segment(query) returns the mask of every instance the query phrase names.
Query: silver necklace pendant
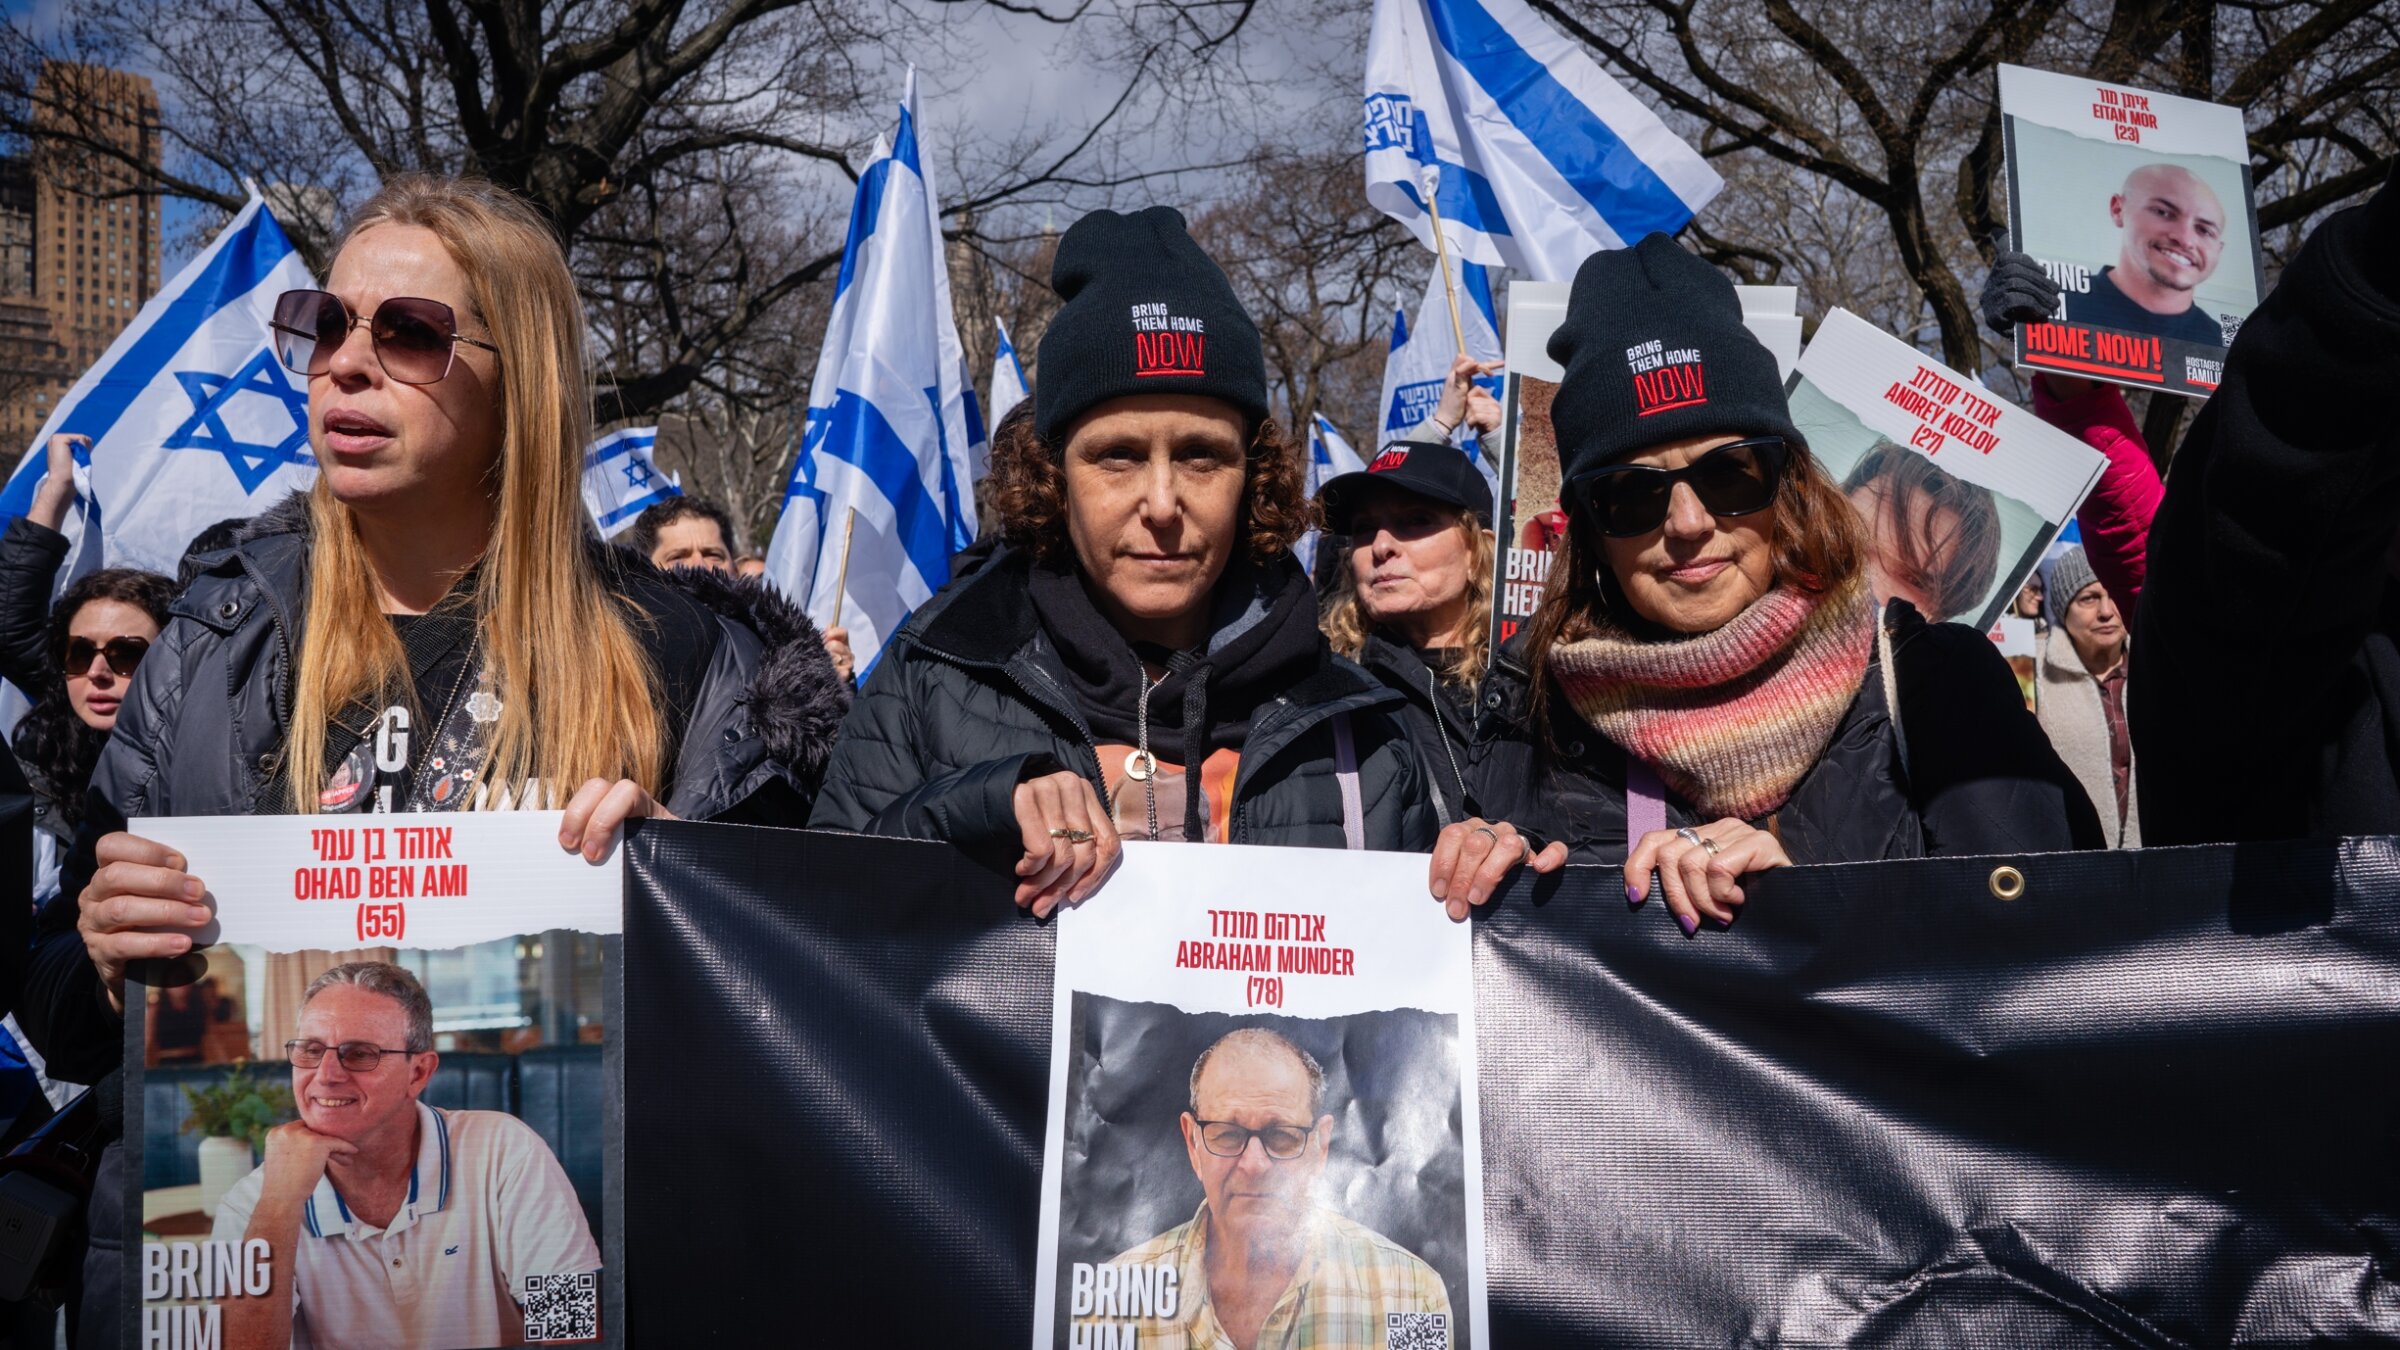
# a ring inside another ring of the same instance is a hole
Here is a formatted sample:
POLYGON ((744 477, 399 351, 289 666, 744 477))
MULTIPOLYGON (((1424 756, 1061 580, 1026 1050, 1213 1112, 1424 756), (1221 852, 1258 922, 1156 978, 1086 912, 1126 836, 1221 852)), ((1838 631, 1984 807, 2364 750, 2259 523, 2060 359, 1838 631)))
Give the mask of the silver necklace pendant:
POLYGON ((471 719, 478 724, 489 724, 499 720, 502 710, 501 700, 489 690, 478 690, 466 700, 465 707, 471 719))
POLYGON ((1136 782, 1149 782, 1156 773, 1158 762, 1154 755, 1143 749, 1136 749, 1128 754, 1124 762, 1125 777, 1136 782))

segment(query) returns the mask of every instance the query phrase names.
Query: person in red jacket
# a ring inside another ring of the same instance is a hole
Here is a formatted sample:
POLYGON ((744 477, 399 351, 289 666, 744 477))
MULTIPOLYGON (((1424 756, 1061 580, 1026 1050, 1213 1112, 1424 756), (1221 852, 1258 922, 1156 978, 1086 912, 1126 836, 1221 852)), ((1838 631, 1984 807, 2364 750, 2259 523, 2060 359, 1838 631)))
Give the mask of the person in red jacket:
MULTIPOLYGON (((2165 490, 2148 445, 2119 387, 2099 381, 2044 371, 2030 377, 2036 415, 2082 440, 2107 457, 2107 467, 2076 516, 2091 568, 2128 622, 2136 609, 2145 578, 2147 539, 2165 490)), ((1987 325, 2006 339, 2017 324, 2042 321, 2054 313, 2061 292, 2030 255, 2003 250, 1987 277, 1980 303, 1987 325)))

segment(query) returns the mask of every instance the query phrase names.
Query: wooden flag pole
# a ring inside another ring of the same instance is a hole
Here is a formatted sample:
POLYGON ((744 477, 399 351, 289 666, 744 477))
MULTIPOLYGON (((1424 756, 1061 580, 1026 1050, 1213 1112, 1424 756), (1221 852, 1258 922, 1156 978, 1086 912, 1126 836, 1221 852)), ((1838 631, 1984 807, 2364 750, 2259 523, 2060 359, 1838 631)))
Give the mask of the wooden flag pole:
POLYGON ((855 507, 848 507, 846 511, 843 545, 837 578, 836 609, 831 626, 842 627, 843 611, 847 595, 847 574, 851 553, 851 546, 856 514, 855 507))
POLYGON ((1427 165, 1420 172, 1420 180, 1437 247, 1437 264, 1440 268, 1450 321, 1453 329, 1456 351, 1462 355, 1467 353, 1454 282, 1447 259, 1446 242, 1436 199, 1440 172, 1437 166, 1427 165))

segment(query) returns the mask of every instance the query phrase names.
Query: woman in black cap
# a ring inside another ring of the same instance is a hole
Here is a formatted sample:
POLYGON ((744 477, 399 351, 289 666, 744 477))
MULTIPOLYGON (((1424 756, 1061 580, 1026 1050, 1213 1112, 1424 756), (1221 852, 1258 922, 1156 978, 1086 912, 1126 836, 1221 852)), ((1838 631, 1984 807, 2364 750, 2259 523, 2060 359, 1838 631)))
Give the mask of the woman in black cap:
POLYGON ((1436 809, 1446 823, 1473 813, 1464 766, 1471 760, 1478 687, 1490 663, 1489 611, 1493 589, 1495 541, 1490 525, 1491 487, 1464 453, 1446 442, 1403 440, 1387 443, 1367 469, 1330 479, 1318 491, 1319 506, 1330 534, 1348 545, 1319 623, 1337 653, 1356 661, 1407 700, 1401 721, 1431 772, 1436 809))
MULTIPOLYGON (((1741 876, 1778 865, 1942 854, 2029 853, 2099 845, 2098 817, 2025 708, 2006 662, 1981 632, 1926 621, 1902 599, 1878 612, 1867 585, 1861 521, 1793 427, 1773 357, 1746 330, 1729 280, 1655 233, 1633 249, 1596 254, 1581 267, 1550 353, 1565 369, 1553 409, 1570 520, 1541 605, 1494 678, 1510 714, 1510 732, 1480 757, 1471 781, 1485 809, 1593 861, 1623 861, 1629 900, 1639 904, 1654 872, 1687 935, 1704 920, 1729 924, 1744 898, 1741 876)), ((1443 836, 1466 863, 1526 852, 1508 828, 1471 821, 1443 836)))
POLYGON ((1316 625, 1315 595, 1290 548, 1313 522, 1301 458, 1270 416, 1260 337, 1221 272, 1191 240, 1178 213, 1155 206, 1137 213, 1092 212, 1068 231, 1057 251, 1052 283, 1064 302, 1041 342, 1037 393, 996 428, 988 483, 1006 544, 982 569, 919 611, 887 650, 844 724, 812 826, 951 841, 1014 873, 1017 902, 1043 915, 1098 889, 1124 837, 1422 851, 1437 829, 1424 767, 1392 716, 1401 698, 1331 651, 1316 625))

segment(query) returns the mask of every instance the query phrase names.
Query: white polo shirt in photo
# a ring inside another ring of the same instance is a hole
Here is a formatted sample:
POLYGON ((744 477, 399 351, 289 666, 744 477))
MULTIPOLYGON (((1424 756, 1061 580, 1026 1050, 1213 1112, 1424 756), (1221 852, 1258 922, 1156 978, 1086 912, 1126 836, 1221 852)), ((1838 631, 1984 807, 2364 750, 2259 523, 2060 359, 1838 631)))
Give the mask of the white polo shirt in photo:
MULTIPOLYGON (((326 1176, 305 1204, 295 1261, 294 1350, 452 1350, 500 1345, 506 1310, 526 1278, 598 1271, 602 1262, 573 1187, 546 1143, 532 1128, 505 1112, 435 1109, 418 1102, 421 1142, 406 1200, 387 1228, 368 1225, 351 1213, 326 1176)), ((236 1184, 219 1204, 212 1237, 223 1242, 243 1239, 263 1186, 263 1167, 236 1184)))

